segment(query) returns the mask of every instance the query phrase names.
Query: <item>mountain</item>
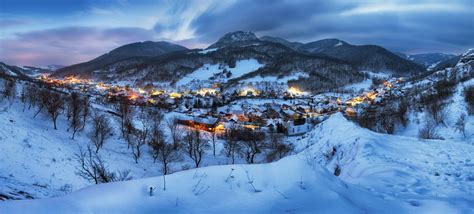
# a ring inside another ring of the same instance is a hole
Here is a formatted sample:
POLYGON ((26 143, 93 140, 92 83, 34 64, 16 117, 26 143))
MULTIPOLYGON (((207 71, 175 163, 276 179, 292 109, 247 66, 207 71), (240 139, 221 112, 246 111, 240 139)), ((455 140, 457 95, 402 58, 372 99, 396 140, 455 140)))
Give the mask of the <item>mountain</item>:
POLYGON ((412 61, 418 64, 423 66, 428 69, 432 69, 432 68, 436 67, 436 65, 442 62, 450 59, 455 57, 457 56, 452 54, 438 53, 425 53, 421 54, 413 54, 411 55, 403 54, 406 58, 407 59, 412 61))
POLYGON ((220 48, 230 46, 241 46, 250 45, 254 43, 259 43, 260 41, 253 32, 236 31, 236 32, 227 33, 222 37, 215 43, 208 47, 208 49, 216 48, 220 48))
POLYGON ((437 63, 437 64, 430 69, 431 70, 433 71, 442 70, 446 68, 453 67, 461 60, 461 55, 457 56, 455 56, 451 58, 445 60, 437 63))
POLYGON ((120 47, 91 61, 70 66, 60 69, 52 75, 62 77, 69 75, 78 75, 107 82, 125 81, 131 84, 137 84, 141 85, 158 82, 170 84, 183 83, 183 79, 190 80, 186 84, 194 80, 205 81, 211 81, 230 69, 240 71, 224 80, 227 85, 264 79, 275 79, 290 83, 311 91, 322 91, 348 84, 362 81, 364 76, 360 71, 365 70, 385 72, 399 76, 407 75, 424 71, 422 67, 410 61, 401 58, 379 46, 372 45, 356 46, 337 39, 328 39, 304 44, 296 42, 292 42, 276 37, 265 36, 259 39, 253 32, 236 31, 225 34, 216 42, 204 50, 190 50, 180 46, 163 42, 159 43, 151 42, 134 43, 120 47), (206 72, 205 76, 198 72, 206 72))
POLYGON ((2 62, 0 62, 0 75, 4 75, 17 78, 24 79, 29 79, 31 78, 27 75, 28 73, 26 70, 20 67, 6 64, 2 62))
POLYGON ((188 50, 187 48, 179 45, 163 41, 159 42, 146 41, 144 42, 138 42, 125 45, 117 48, 113 50, 108 53, 98 57, 90 61, 86 62, 65 67, 58 70, 54 75, 59 76, 63 76, 71 74, 80 74, 84 72, 90 72, 121 60, 133 58, 149 58, 158 56, 169 53, 180 51, 184 51, 188 50))
POLYGON ((374 45, 353 45, 341 40, 335 39, 325 39, 308 43, 300 47, 298 50, 312 53, 325 54, 325 55, 347 61, 355 65, 359 70, 368 70, 389 72, 396 75, 408 75, 418 73, 425 71, 423 67, 408 60, 404 59, 380 46, 374 45))
POLYGON ((8 76, 15 77, 23 79, 28 79, 35 78, 42 74, 47 73, 53 73, 59 68, 64 66, 56 65, 51 65, 43 67, 25 66, 19 66, 9 65, 5 63, 1 62, 0 63, 0 74, 3 74, 8 76))
POLYGON ((187 50, 170 52, 152 57, 138 57, 136 53, 131 57, 114 57, 114 60, 109 60, 110 56, 118 56, 117 52, 122 52, 120 48, 91 61, 59 69, 53 76, 60 77, 73 74, 96 79, 107 82, 126 81, 132 84, 145 84, 159 82, 175 84, 184 78, 189 78, 189 74, 203 69, 210 74, 204 75, 200 74, 199 77, 207 76, 206 80, 215 74, 223 73, 224 69, 239 71, 225 80, 228 85, 232 85, 244 80, 264 76, 278 79, 292 75, 291 81, 309 90, 321 90, 336 87, 363 80, 363 74, 355 70, 351 64, 338 59, 326 56, 296 51, 282 44, 260 40, 251 32, 236 31, 225 35, 214 44, 205 50, 187 50), (254 65, 259 64, 259 66, 246 67, 249 62, 254 65), (300 74, 306 78, 300 78, 300 75, 293 75, 296 73, 300 74))
POLYGON ((295 50, 296 50, 300 47, 304 45, 303 43, 297 42, 291 42, 282 38, 276 37, 266 36, 262 36, 264 37, 260 37, 260 40, 272 42, 281 44, 291 48, 295 50))

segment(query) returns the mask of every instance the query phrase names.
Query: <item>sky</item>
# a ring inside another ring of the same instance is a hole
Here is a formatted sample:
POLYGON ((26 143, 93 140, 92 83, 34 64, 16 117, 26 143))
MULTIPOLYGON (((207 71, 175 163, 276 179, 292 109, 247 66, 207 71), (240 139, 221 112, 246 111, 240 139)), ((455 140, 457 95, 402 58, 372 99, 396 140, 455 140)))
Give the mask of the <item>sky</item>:
POLYGON ((234 0, 67 0, 0 0, 0 61, 8 64, 41 66, 52 65, 68 65, 90 60, 124 44, 141 41, 167 41, 183 45, 189 48, 204 48, 216 41, 226 33, 241 30, 254 32, 258 36, 277 36, 291 41, 308 42, 326 38, 337 38, 353 44, 376 44, 393 51, 411 54, 417 53, 438 52, 459 54, 474 46, 474 0, 445 0, 441 1, 391 0, 378 1, 374 0, 234 0))

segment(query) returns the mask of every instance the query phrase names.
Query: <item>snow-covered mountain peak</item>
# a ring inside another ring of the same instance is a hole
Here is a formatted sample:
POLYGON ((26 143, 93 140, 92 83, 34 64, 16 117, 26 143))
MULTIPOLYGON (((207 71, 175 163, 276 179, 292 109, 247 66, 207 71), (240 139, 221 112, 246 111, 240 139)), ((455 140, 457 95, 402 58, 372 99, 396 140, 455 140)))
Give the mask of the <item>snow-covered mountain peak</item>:
POLYGON ((462 54, 460 62, 465 63, 470 62, 468 61, 473 61, 474 59, 474 48, 470 48, 470 49, 463 54, 462 54))
POLYGON ((225 35, 220 39, 219 40, 219 41, 226 42, 237 42, 251 40, 257 40, 257 39, 256 35, 252 32, 236 31, 237 32, 232 32, 225 35))
POLYGON ((470 57, 474 56, 474 48, 470 48, 470 49, 463 54, 462 53, 462 58, 470 57))
POLYGON ((251 44, 251 43, 260 41, 257 37, 253 32, 238 31, 234 32, 231 32, 226 34, 222 37, 215 43, 208 48, 213 48, 226 46, 234 44, 251 44))

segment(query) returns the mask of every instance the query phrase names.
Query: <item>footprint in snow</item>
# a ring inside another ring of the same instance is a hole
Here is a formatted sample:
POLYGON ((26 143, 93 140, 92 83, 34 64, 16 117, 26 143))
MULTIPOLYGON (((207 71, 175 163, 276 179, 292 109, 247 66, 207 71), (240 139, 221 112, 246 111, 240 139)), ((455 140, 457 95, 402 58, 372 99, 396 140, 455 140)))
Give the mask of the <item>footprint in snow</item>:
POLYGON ((418 201, 412 201, 414 200, 410 201, 409 200, 409 204, 416 207, 418 207, 422 204, 418 201))

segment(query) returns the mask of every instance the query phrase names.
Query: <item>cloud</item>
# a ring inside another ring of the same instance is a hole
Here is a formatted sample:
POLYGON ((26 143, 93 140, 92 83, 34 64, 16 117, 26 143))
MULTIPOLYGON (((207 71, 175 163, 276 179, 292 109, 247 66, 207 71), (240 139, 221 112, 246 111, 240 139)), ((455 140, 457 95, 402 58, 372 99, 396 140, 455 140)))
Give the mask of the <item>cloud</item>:
POLYGON ((1 18, 0 21, 0 28, 5 28, 12 27, 20 25, 24 25, 28 23, 28 21, 20 19, 12 19, 4 18, 6 19, 1 18))
POLYGON ((452 12, 461 11, 465 9, 462 5, 451 2, 441 3, 408 3, 410 4, 402 3, 393 3, 381 2, 379 3, 362 5, 343 12, 341 15, 345 16, 360 15, 378 13, 404 13, 411 12, 409 13, 418 12, 452 12))
MULTIPOLYGON (((474 13, 474 0, 455 0, 447 2, 434 0, 419 1, 401 0, 374 1, 320 0, 198 0, 176 0, 134 1, 116 0, 114 1, 94 1, 81 4, 75 8, 70 5, 58 5, 62 11, 69 11, 71 15, 61 13, 57 16, 50 16, 50 10, 42 9, 30 16, 30 12, 36 10, 28 4, 17 4, 15 8, 28 12, 22 19, 6 16, 0 16, 0 28, 5 29, 0 36, 0 59, 9 63, 38 65, 55 64, 70 64, 89 60, 121 45, 144 40, 165 40, 184 45, 191 48, 205 47, 213 43, 226 33, 239 30, 252 31, 259 36, 267 35, 280 37, 293 41, 308 42, 326 38, 338 38, 354 44, 375 44, 384 46, 391 50, 409 53, 426 52, 446 52, 459 53, 474 46, 474 13), (32 23, 23 24, 21 20, 32 20, 32 23), (40 11, 49 11, 44 14, 40 11)), ((12 0, 5 12, 11 12, 9 8, 14 5, 12 0)))
POLYGON ((266 35, 277 36, 290 40, 307 42, 325 38, 339 38, 355 44, 376 44, 384 46, 394 51, 415 52, 441 51, 459 53, 470 47, 474 47, 474 22, 473 18, 474 2, 469 0, 463 1, 452 1, 444 3, 439 1, 428 1, 412 3, 412 1, 402 0, 384 2, 376 1, 308 1, 304 0, 296 1, 283 0, 267 1, 240 1, 218 13, 205 13, 193 21, 196 36, 199 40, 211 43, 227 32, 239 30, 251 31, 255 32, 260 36, 266 35))
POLYGON ((67 65, 85 61, 92 59, 124 44, 140 41, 153 40, 153 32, 142 28, 112 28, 106 29, 91 27, 66 27, 23 33, 17 33, 15 38, 0 40, 1 45, 0 48, 0 61, 4 61, 7 63, 19 65, 39 65, 60 64, 67 65))

